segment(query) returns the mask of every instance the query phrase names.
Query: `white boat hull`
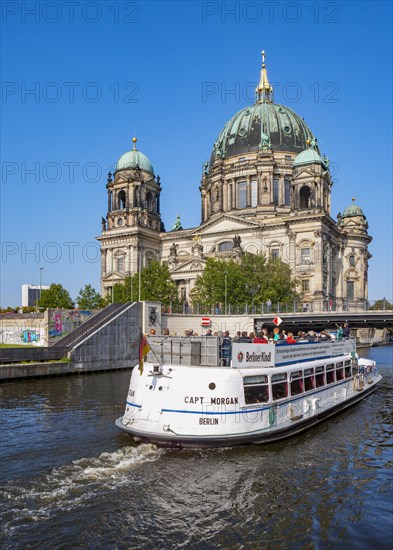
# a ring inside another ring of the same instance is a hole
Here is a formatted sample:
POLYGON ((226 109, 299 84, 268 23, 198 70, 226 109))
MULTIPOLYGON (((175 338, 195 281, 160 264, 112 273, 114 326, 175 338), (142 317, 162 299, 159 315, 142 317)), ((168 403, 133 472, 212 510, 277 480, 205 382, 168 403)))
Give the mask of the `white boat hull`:
MULTIPOLYGON (((361 378, 352 375, 342 380, 275 401, 270 398, 266 403, 246 403, 243 383, 248 377, 256 376, 262 372, 279 373, 284 371, 288 374, 302 366, 298 364, 287 367, 275 367, 268 369, 208 367, 176 365, 164 366, 159 369, 152 364, 145 364, 141 375, 136 367, 132 374, 124 416, 116 420, 116 425, 138 441, 148 441, 163 446, 196 448, 268 443, 280 440, 299 433, 315 425, 360 401, 375 390, 381 377, 378 373, 374 364, 366 361, 363 365, 374 365, 369 374, 361 378)), ((317 366, 327 360, 313 361, 313 366, 317 366)), ((338 359, 348 359, 350 354, 338 359)))

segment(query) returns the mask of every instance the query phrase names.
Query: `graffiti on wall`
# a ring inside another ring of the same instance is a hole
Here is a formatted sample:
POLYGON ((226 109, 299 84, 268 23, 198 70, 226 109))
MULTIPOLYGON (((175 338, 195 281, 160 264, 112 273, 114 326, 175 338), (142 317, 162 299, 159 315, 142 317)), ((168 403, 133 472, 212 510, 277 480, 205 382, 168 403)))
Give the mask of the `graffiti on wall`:
POLYGON ((24 325, 23 327, 17 326, 19 325, 4 327, 0 328, 0 342, 3 344, 18 345, 22 344, 33 345, 44 345, 44 328, 34 328, 24 325))
POLYGON ((64 337, 88 320, 93 315, 97 312, 94 311, 82 310, 49 310, 49 314, 48 323, 49 321, 48 332, 49 340, 52 341, 64 337))

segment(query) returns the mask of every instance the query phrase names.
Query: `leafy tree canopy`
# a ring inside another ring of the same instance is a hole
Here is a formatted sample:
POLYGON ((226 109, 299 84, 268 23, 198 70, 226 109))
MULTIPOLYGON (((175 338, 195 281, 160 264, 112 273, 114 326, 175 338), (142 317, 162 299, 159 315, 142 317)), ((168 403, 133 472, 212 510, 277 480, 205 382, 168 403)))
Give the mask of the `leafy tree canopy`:
POLYGON ((389 302, 390 301, 384 298, 382 299, 376 300, 372 307, 369 309, 376 310, 392 310, 393 308, 393 304, 389 302))
POLYGON ((99 293, 89 284, 86 284, 84 289, 80 289, 79 293, 76 299, 79 308, 88 310, 91 309, 98 309, 104 307, 104 301, 99 293))
POLYGON ((53 308, 72 309, 74 305, 69 293, 61 284, 52 283, 49 289, 43 290, 41 292, 41 296, 38 302, 38 306, 44 308, 53 308))
MULTIPOLYGON (((169 269, 167 264, 156 261, 152 261, 141 273, 141 300, 148 300, 161 302, 164 306, 168 306, 172 302, 176 302, 177 298, 177 287, 175 282, 171 279, 169 269)), ((114 302, 124 303, 130 301, 138 301, 139 297, 139 274, 137 273, 132 276, 126 277, 123 283, 118 283, 114 285, 113 298, 114 302)), ((112 300, 111 292, 105 299, 106 303, 110 303, 112 300)))
POLYGON ((278 259, 268 259, 262 254, 257 255, 246 253, 238 260, 219 260, 208 258, 204 272, 197 279, 194 288, 191 292, 191 297, 194 304, 198 303, 204 306, 212 306, 216 304, 225 302, 225 288, 227 296, 227 303, 234 306, 254 303, 258 305, 270 300, 274 302, 286 303, 300 298, 296 291, 296 281, 292 278, 289 266, 278 259))

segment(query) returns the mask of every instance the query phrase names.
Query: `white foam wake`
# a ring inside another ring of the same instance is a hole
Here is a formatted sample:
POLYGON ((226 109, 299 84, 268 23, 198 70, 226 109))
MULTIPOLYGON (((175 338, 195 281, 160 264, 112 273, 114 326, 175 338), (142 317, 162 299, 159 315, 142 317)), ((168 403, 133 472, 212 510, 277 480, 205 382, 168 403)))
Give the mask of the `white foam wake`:
POLYGON ((84 458, 76 460, 68 465, 53 469, 49 474, 35 479, 24 485, 11 481, 2 488, 3 506, 4 511, 0 517, 1 521, 8 531, 17 529, 28 521, 38 521, 51 516, 55 511, 72 509, 106 490, 116 498, 112 493, 124 483, 130 483, 132 471, 144 464, 158 459, 164 451, 151 444, 144 444, 137 446, 123 447, 111 453, 105 452, 97 457, 84 458))

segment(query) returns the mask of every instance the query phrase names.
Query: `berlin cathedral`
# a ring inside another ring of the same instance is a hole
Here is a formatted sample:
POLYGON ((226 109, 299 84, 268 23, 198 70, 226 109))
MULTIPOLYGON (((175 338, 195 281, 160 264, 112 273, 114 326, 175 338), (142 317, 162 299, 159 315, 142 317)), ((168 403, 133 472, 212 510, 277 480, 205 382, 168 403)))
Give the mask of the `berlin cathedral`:
POLYGON ((108 204, 106 218, 102 218, 102 232, 98 238, 101 246, 101 292, 106 295, 115 283, 122 282, 126 276, 137 272, 154 260, 167 263, 173 279, 178 285, 180 300, 187 301, 197 277, 203 272, 207 258, 238 258, 246 252, 261 253, 288 263, 299 284, 298 290, 304 302, 319 310, 318 304, 329 303, 342 308, 349 302, 354 305, 364 302, 368 295, 368 245, 371 240, 365 215, 354 201, 334 220, 331 216, 331 178, 328 158, 322 155, 316 138, 302 117, 286 106, 274 103, 272 87, 268 79, 263 51, 260 81, 256 89, 255 103, 240 110, 226 124, 214 143, 210 160, 204 164, 200 188, 201 198, 201 224, 197 227, 183 229, 179 215, 171 231, 165 231, 160 214, 161 183, 149 158, 138 149, 135 136, 132 149, 120 156, 113 174, 109 173, 107 182, 108 204))

